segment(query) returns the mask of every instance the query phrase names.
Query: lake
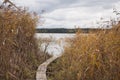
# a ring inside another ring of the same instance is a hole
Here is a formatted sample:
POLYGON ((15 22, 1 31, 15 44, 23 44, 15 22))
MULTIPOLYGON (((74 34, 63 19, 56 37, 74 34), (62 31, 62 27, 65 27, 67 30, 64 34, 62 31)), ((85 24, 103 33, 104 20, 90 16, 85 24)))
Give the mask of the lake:
MULTIPOLYGON (((65 40, 65 38, 71 38, 75 36, 75 34, 62 34, 56 33, 58 34, 54 33, 37 33, 36 32, 35 37, 39 39, 40 38, 48 38, 52 39, 52 41, 49 46, 47 50, 48 53, 54 55, 59 55, 64 52, 65 40)), ((45 45, 44 43, 42 47, 43 49, 44 50, 45 45)))

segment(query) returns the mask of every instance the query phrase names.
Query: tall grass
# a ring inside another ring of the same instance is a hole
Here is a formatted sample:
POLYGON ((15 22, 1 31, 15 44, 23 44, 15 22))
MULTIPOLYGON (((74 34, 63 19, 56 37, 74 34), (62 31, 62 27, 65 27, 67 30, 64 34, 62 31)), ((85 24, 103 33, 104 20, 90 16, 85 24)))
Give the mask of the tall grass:
POLYGON ((69 42, 70 46, 66 47, 63 56, 59 59, 55 61, 51 64, 49 66, 47 71, 48 73, 48 80, 119 80, 120 78, 120 24, 119 24, 115 26, 110 30, 105 30, 99 31, 96 33, 88 35, 82 35, 79 33, 78 32, 75 38, 70 40, 69 42))
POLYGON ((0 80, 33 80, 35 79, 35 75, 38 65, 44 61, 46 59, 42 58, 44 56, 43 52, 38 49, 38 45, 37 44, 35 36, 34 38, 35 30, 36 25, 37 27, 38 19, 39 18, 35 13, 31 13, 26 10, 20 9, 21 10, 16 10, 13 8, 5 7, 7 8, 3 8, 0 12, 0 80))

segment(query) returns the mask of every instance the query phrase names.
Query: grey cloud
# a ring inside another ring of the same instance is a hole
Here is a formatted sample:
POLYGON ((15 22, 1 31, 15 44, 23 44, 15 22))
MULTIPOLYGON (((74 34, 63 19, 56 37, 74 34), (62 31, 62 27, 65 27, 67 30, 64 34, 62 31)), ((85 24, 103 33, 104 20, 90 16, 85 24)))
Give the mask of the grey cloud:
POLYGON ((46 17, 47 20, 47 18, 50 19, 57 21, 62 21, 66 19, 63 17, 46 17))
MULTIPOLYGON (((39 7, 41 11, 42 9, 45 10, 47 11, 45 12, 50 12, 57 9, 62 8, 69 8, 72 4, 76 4, 76 3, 80 1, 78 0, 57 0, 58 2, 59 3, 54 3, 55 0, 54 0, 51 2, 47 2, 43 3, 45 2, 43 0, 39 0, 38 3, 43 4, 46 4, 46 6, 41 6, 39 7)), ((72 7, 73 7, 73 6, 72 5, 72 7)))
MULTIPOLYGON (((100 6, 104 8, 104 9, 108 9, 111 8, 113 3, 116 3, 120 0, 32 0, 35 2, 40 5, 38 6, 40 7, 36 7, 38 8, 37 11, 39 13, 42 11, 40 10, 45 10, 46 12, 50 12, 57 9, 62 8, 66 8, 81 7, 99 7, 100 6)), ((36 10, 33 8, 35 7, 31 8, 32 10, 36 10)), ((1 0, 0 0, 0 4, 1 2, 1 0)), ((33 6, 35 6, 34 4, 33 6)), ((28 3, 29 5, 29 2, 28 3)))
MULTIPOLYGON (((56 21, 60 21, 58 22, 62 25, 59 26, 64 25, 70 24, 72 25, 76 24, 76 21, 80 21, 79 23, 81 24, 82 21, 86 22, 87 21, 89 22, 92 17, 92 21, 93 20, 96 18, 96 14, 98 17, 103 15, 102 12, 102 11, 106 11, 105 14, 106 12, 107 14, 107 10, 112 9, 114 3, 116 3, 120 0, 32 0, 30 1, 36 3, 31 6, 32 5, 28 3, 30 2, 27 3, 28 7, 30 7, 30 9, 35 11, 39 13, 41 13, 41 10, 45 10, 45 11, 47 15, 45 18, 47 19, 45 20, 53 20, 52 22, 44 26, 50 27, 49 26, 53 27, 54 26, 58 26, 60 25, 55 22, 56 21), (71 14, 74 14, 72 13, 66 13, 68 12, 78 12, 78 15, 75 14, 71 19, 71 14), (83 16, 79 16, 79 13, 84 14, 83 16), (78 9, 75 8, 79 8, 81 10, 77 11, 78 9), (66 22, 67 23, 62 23, 62 22, 66 22), (100 13, 102 14, 97 14, 100 13), (64 15, 65 14, 66 14, 68 15, 64 15), (74 21, 69 21, 72 20, 74 21), (95 14, 95 18, 94 16, 95 14), (67 18, 65 17, 67 16, 67 18), (68 24, 67 22, 68 20, 68 24), (62 11, 59 11, 60 10, 62 11)), ((23 2, 27 2, 24 0, 23 0, 23 2)))
MULTIPOLYGON (((48 13, 54 10, 62 8, 66 8, 81 7, 100 7, 98 6, 105 8, 103 9, 107 9, 111 8, 113 3, 116 3, 120 0, 34 0, 32 1, 38 4, 38 5, 37 9, 33 7, 34 6, 36 5, 30 6, 27 7, 32 7, 34 8, 30 8, 33 10, 37 10, 38 13, 41 13, 41 10, 44 10, 48 13)), ((29 3, 30 2, 26 3, 29 4, 29 3)))
MULTIPOLYGON (((51 1, 47 2, 44 2, 44 0, 39 0, 38 3, 43 4, 47 4, 44 6, 40 6, 39 9, 41 10, 45 10, 46 12, 50 12, 57 9, 61 8, 65 8, 80 7, 103 7, 105 9, 109 9, 113 7, 112 4, 115 3, 116 3, 120 0, 53 0, 50 2, 51 1), (54 1, 58 1, 58 3, 54 3, 54 1)), ((36 11, 39 12, 41 11, 36 11)))
POLYGON ((100 7, 98 6, 104 7, 104 6, 108 8, 110 7, 110 9, 113 3, 116 3, 120 0, 98 0, 100 1, 96 0, 87 0, 81 1, 79 0, 79 3, 77 3, 78 5, 76 6, 85 7, 98 7, 96 6, 100 7))

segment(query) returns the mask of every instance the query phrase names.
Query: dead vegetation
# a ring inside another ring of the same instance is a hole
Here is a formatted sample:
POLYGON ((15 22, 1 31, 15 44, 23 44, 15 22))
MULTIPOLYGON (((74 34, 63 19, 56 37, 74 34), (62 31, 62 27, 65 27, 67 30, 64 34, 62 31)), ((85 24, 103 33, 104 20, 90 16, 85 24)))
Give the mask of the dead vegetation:
POLYGON ((120 24, 118 24, 115 26, 110 30, 104 30, 96 32, 94 35, 88 35, 84 36, 78 33, 77 33, 75 38, 68 41, 70 45, 64 49, 66 50, 65 51, 62 57, 59 59, 53 62, 48 68, 48 80, 119 80, 120 78, 120 41, 120 24))
MULTIPOLYGON (((34 36, 35 32, 35 28, 37 25, 39 17, 35 13, 31 13, 24 9, 20 9, 18 10, 14 8, 12 8, 8 6, 3 7, 3 5, 1 10, 0 8, 0 80, 35 80, 35 74, 38 67, 41 63, 45 61, 45 60, 46 59, 41 57, 45 56, 44 52, 40 51, 38 48, 37 41, 35 37, 34 36)), ((46 54, 46 55, 48 59, 48 54, 46 54)))

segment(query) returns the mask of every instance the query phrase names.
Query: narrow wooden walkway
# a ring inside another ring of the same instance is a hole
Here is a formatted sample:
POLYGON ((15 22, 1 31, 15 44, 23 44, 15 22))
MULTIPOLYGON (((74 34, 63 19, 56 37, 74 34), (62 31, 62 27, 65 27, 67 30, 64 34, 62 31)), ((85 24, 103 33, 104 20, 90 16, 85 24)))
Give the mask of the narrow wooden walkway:
POLYGON ((53 57, 49 59, 39 66, 36 74, 36 80, 47 80, 46 74, 47 66, 53 61, 59 57, 61 56, 53 56, 53 57))

